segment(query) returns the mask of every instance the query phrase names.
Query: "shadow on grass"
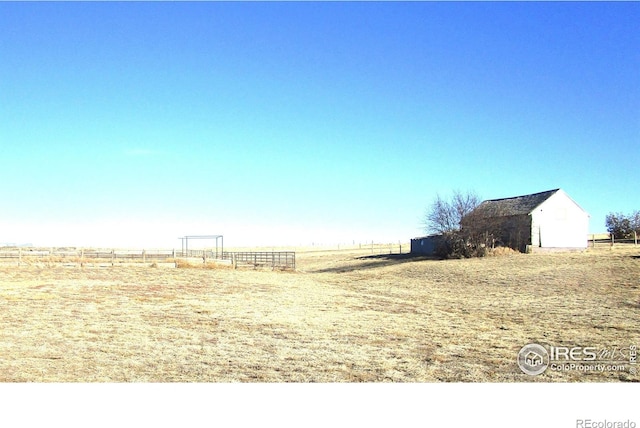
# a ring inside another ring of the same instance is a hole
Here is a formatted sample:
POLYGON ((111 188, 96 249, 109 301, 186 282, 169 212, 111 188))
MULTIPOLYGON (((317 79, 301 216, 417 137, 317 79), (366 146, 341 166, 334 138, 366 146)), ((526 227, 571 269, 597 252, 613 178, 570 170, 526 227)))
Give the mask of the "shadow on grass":
POLYGON ((363 256, 355 258, 359 263, 355 264, 343 265, 320 269, 314 270, 311 272, 318 273, 344 273, 362 270, 379 268, 408 262, 428 260, 434 261, 438 261, 441 259, 433 257, 416 254, 406 253, 401 254, 386 254, 363 256))

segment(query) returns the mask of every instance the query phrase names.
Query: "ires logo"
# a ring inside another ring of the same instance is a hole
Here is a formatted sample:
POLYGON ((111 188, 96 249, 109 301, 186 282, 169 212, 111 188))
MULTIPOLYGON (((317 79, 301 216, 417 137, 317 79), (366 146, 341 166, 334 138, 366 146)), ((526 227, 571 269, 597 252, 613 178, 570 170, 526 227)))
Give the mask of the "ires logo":
POLYGON ((593 347, 563 347, 549 346, 549 359, 556 362, 569 361, 596 361, 597 357, 597 348, 593 347))
POLYGON ((632 345, 627 348, 605 348, 601 349, 591 346, 544 346, 539 344, 531 343, 522 347, 518 354, 517 362, 522 372, 531 376, 542 374, 548 369, 555 371, 610 372, 627 372, 632 376, 637 374, 636 360, 637 356, 637 345, 632 345))
POLYGON ((534 376, 542 373, 547 369, 550 360, 547 350, 542 346, 538 344, 527 344, 518 352, 517 363, 521 370, 526 374, 534 376))

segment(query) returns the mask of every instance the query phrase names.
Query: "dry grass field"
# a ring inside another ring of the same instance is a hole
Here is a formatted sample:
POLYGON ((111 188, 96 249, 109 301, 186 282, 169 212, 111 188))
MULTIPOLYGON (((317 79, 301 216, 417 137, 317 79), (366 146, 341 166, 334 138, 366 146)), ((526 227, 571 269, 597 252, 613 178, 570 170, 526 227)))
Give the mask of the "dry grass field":
POLYGON ((106 267, 34 266, 0 266, 0 382, 615 382, 638 381, 640 376, 624 372, 547 371, 540 376, 528 376, 519 370, 515 359, 521 347, 532 342, 550 345, 629 349, 630 344, 640 345, 640 247, 597 249, 581 253, 519 254, 463 260, 430 260, 400 256, 368 255, 366 250, 298 252, 296 272, 226 268, 169 268, 146 265, 106 267))

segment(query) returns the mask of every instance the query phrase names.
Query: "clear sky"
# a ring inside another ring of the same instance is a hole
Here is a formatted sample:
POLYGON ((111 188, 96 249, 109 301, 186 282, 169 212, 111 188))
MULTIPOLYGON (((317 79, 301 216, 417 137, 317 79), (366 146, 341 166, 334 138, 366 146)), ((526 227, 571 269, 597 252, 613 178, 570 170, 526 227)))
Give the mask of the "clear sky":
POLYGON ((423 233, 422 216, 437 193, 447 197, 454 189, 476 191, 484 200, 562 188, 591 215, 590 232, 605 232, 604 217, 610 211, 640 210, 640 3, 474 3, 390 2, 264 3, 172 2, 150 3, 0 3, 0 242, 87 246, 180 247, 177 237, 187 234, 224 234, 226 245, 293 245, 406 241, 423 233))

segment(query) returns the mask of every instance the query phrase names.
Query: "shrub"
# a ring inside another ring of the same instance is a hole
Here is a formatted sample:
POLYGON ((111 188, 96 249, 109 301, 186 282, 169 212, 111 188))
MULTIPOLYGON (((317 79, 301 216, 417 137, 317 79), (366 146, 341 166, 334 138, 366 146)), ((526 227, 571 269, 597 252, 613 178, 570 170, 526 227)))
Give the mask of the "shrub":
POLYGON ((609 213, 606 217, 605 222, 608 232, 612 234, 615 239, 633 238, 635 232, 636 234, 640 234, 640 211, 635 211, 635 212, 627 216, 622 213, 609 213))
POLYGON ((487 250, 491 247, 488 244, 489 236, 485 234, 474 236, 464 231, 453 231, 444 234, 436 248, 436 255, 441 258, 460 258, 483 257, 487 254, 487 250))

